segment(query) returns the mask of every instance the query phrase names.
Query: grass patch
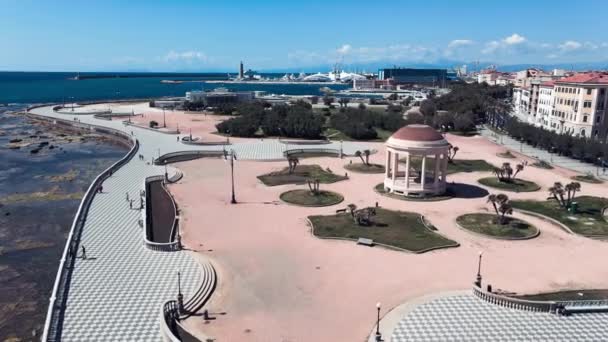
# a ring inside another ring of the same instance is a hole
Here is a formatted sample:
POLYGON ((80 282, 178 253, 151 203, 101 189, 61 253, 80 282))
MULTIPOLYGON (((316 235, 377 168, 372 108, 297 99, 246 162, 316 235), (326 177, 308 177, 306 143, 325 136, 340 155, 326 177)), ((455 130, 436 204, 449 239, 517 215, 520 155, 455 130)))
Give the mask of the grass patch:
POLYGON ((608 223, 602 213, 604 208, 608 207, 608 199, 604 198, 589 196, 576 197, 574 201, 578 203, 578 212, 572 213, 563 208, 554 200, 541 201, 521 200, 513 200, 509 203, 516 209, 521 209, 533 212, 552 218, 563 224, 577 234, 588 236, 608 236, 608 223))
POLYGON ((373 139, 354 139, 348 136, 340 131, 330 127, 325 129, 322 135, 329 139, 333 141, 361 141, 380 142, 384 142, 394 133, 389 131, 378 128, 374 128, 377 134, 377 138, 373 139))
POLYGON ((542 188, 540 186, 533 182, 520 179, 514 179, 510 181, 501 181, 496 177, 486 177, 478 180, 479 183, 483 185, 497 189, 508 191, 519 192, 531 192, 540 190, 542 188))
POLYGON ((516 296, 518 298, 527 300, 544 301, 560 301, 583 300, 599 300, 608 299, 608 290, 604 289, 596 289, 588 290, 569 290, 553 292, 535 294, 516 296))
POLYGON ((500 158, 514 159, 517 157, 509 150, 507 150, 507 151, 499 153, 497 153, 497 156, 502 157, 500 158))
POLYGON ((318 207, 334 205, 339 203, 344 200, 343 196, 337 193, 330 191, 320 190, 318 194, 314 195, 311 191, 304 189, 298 189, 285 192, 280 195, 280 199, 288 203, 303 206, 314 207, 318 207))
POLYGON ((372 239, 376 242, 392 246, 414 252, 420 252, 432 248, 455 246, 457 243, 438 234, 430 230, 423 225, 418 214, 410 212, 394 211, 381 208, 376 208, 376 215, 373 219, 376 224, 373 226, 360 226, 356 224, 349 213, 344 213, 327 216, 308 216, 313 226, 313 232, 315 236, 329 238, 345 238, 350 239, 367 238, 372 239))
POLYGON ((543 160, 539 160, 531 164, 532 166, 543 169, 554 169, 554 167, 549 163, 543 160))
POLYGON ((460 216, 456 219, 457 223, 463 228, 473 232, 496 238, 521 239, 531 238, 538 234, 538 229, 526 222, 512 217, 504 217, 504 224, 499 224, 497 216, 493 214, 481 213, 473 213, 460 216))
POLYGON ((373 174, 377 174, 384 173, 385 169, 384 165, 376 164, 353 163, 351 164, 347 164, 343 167, 347 170, 358 173, 373 174))
POLYGON ((266 186, 273 186, 289 184, 305 184, 308 180, 315 179, 319 180, 320 183, 327 184, 347 179, 346 176, 337 175, 327 170, 323 169, 318 165, 298 165, 293 173, 289 174, 289 168, 287 167, 279 171, 273 172, 259 176, 258 177, 266 186))
POLYGON ((590 174, 586 174, 584 175, 578 175, 571 177, 571 179, 577 181, 582 182, 596 184, 600 184, 604 182, 602 180, 595 177, 594 175, 590 174))
POLYGON ((373 188, 378 193, 382 195, 390 198, 402 200, 407 201, 416 201, 429 202, 446 200, 450 199, 454 197, 448 186, 445 193, 441 195, 423 196, 425 197, 419 196, 406 196, 392 193, 385 191, 384 187, 384 183, 380 183, 373 188))
MULTIPOLYGON (((486 162, 485 160, 466 160, 456 159, 448 163, 447 170, 448 174, 452 174, 462 172, 470 173, 471 172, 490 172, 494 170, 495 166, 486 162)), ((412 167, 420 171, 422 163, 422 158, 418 157, 411 157, 410 160, 411 167, 412 167)), ((426 160, 426 170, 434 170, 435 161, 433 157, 426 160)), ((399 161, 405 164, 406 158, 404 158, 399 161)))

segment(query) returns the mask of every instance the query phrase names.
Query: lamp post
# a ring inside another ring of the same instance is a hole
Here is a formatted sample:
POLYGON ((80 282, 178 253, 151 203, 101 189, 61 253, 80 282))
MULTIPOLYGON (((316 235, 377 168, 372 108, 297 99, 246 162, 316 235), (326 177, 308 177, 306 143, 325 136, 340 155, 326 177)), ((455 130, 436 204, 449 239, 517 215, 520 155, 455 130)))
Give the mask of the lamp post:
POLYGON ((481 288, 482 278, 481 273, 481 269, 482 257, 483 253, 481 250, 479 253, 478 266, 478 270, 475 284, 479 287, 481 288))
POLYGON ((382 336, 379 329, 380 320, 380 316, 381 304, 379 301, 376 305, 377 311, 377 320, 376 329, 375 340, 378 341, 382 341, 382 336))
POLYGON ((234 168, 234 162, 237 158, 235 153, 233 149, 232 148, 228 154, 225 150, 224 153, 224 157, 226 161, 229 157, 230 162, 231 172, 231 204, 236 204, 237 202, 235 197, 234 168))
POLYGON ((184 309, 183 299, 183 295, 181 292, 181 274, 178 268, 177 272, 178 282, 178 293, 177 297, 178 307, 178 313, 181 315, 184 309))
POLYGON ((600 157, 597 158, 598 164, 597 163, 596 173, 598 177, 600 175, 599 170, 600 170, 600 166, 602 163, 602 161, 600 157))
POLYGON ((165 111, 164 106, 163 108, 163 127, 166 128, 166 124, 165 111))

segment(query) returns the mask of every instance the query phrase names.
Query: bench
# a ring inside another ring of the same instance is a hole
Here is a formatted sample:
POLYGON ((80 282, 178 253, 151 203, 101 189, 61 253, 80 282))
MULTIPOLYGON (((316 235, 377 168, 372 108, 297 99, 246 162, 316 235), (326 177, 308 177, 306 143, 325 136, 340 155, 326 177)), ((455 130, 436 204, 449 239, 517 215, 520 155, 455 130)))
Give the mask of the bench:
POLYGON ((374 243, 372 239, 364 238, 360 238, 357 240, 357 244, 359 245, 372 246, 374 245, 374 243))
POLYGON ((336 214, 339 213, 344 213, 348 210, 346 208, 344 209, 340 209, 336 210, 336 214))

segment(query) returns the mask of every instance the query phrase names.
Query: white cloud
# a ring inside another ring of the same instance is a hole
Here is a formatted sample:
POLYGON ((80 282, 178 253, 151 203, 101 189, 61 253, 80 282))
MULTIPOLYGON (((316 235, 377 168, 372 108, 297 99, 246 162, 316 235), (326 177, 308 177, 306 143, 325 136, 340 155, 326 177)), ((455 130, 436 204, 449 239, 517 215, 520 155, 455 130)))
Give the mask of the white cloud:
POLYGON ((502 45, 497 41, 491 41, 487 43, 486 42, 485 48, 480 51, 484 54, 489 54, 494 52, 502 45))
POLYGON ((572 51, 580 49, 580 48, 584 45, 576 41, 570 40, 564 42, 563 43, 558 45, 558 48, 563 51, 566 52, 572 51))
POLYGON ((337 53, 341 55, 345 55, 349 53, 352 49, 352 46, 349 44, 344 44, 339 48, 337 49, 337 53))
POLYGON ((516 33, 515 33, 510 36, 503 39, 503 42, 508 45, 515 45, 520 44, 526 41, 526 38, 516 33))
POLYGON ((207 62, 209 59, 205 53, 197 51, 192 51, 176 52, 172 50, 168 53, 162 59, 163 61, 168 62, 186 62, 190 63, 195 62, 207 62))
POLYGON ((471 45, 474 43, 472 40, 464 39, 455 39, 457 40, 453 40, 448 44, 448 48, 454 48, 471 45))

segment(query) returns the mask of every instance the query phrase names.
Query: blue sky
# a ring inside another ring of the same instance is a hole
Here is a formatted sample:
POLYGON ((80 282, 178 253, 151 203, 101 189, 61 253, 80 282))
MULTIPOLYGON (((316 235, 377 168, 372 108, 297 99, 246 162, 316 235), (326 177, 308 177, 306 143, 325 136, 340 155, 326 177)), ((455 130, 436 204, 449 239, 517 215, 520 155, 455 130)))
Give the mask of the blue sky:
POLYGON ((548 0, 526 1, 442 1, 438 0, 410 1, 333 1, 329 0, 287 1, 159 1, 151 0, 61 1, 0 0, 0 70, 96 71, 101 70, 194 71, 235 70, 241 58, 251 68, 259 70, 286 68, 298 69, 314 66, 329 66, 340 60, 346 65, 363 65, 372 63, 403 64, 449 60, 470 62, 476 60, 493 62, 499 65, 525 63, 566 63, 608 61, 608 0, 585 0, 584 4, 573 1, 548 0))

